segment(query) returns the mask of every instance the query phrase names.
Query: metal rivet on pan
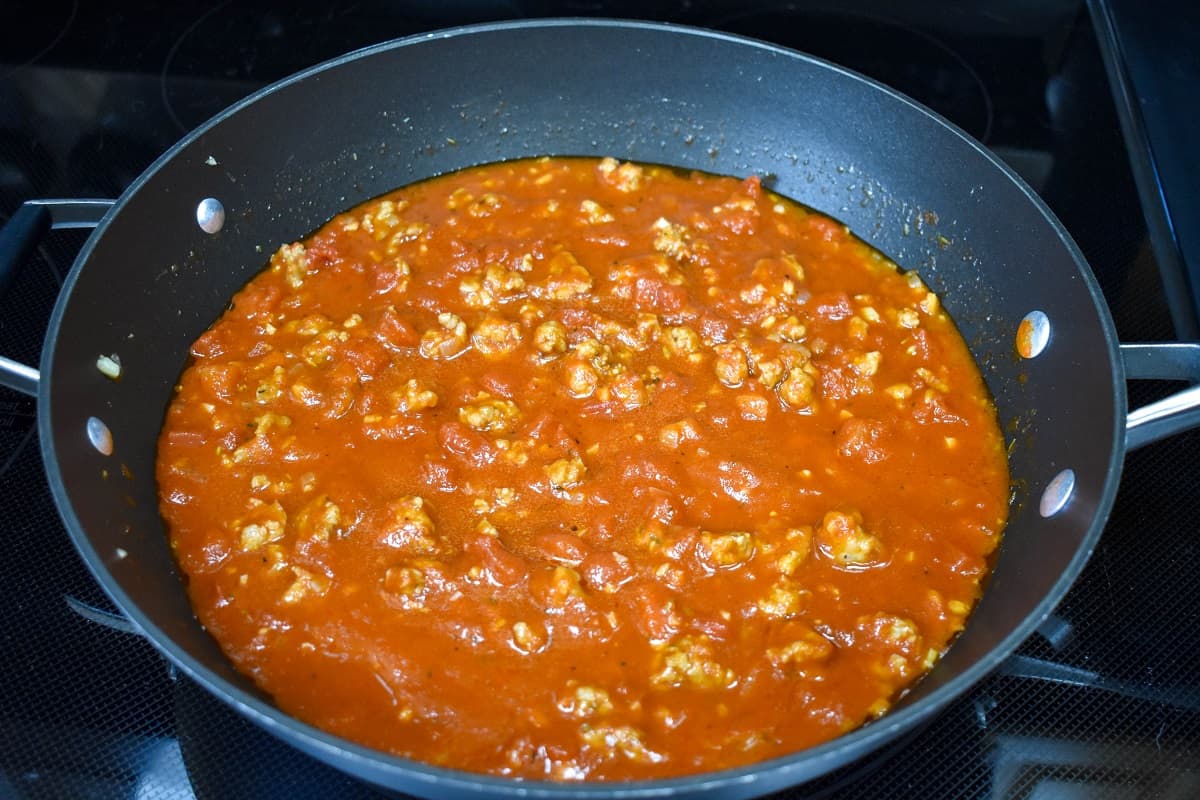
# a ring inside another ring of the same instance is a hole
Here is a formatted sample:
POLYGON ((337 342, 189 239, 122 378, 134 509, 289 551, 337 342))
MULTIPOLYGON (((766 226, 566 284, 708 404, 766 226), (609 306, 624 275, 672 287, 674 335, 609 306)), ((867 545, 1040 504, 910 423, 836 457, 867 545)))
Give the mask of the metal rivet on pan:
POLYGON ((1059 513, 1068 503, 1073 493, 1075 486, 1075 474, 1072 469, 1065 469, 1058 473, 1048 484, 1042 494, 1039 506, 1039 511, 1042 517, 1049 518, 1059 513))
POLYGON ((214 198, 205 198, 198 204, 196 212, 196 219, 200 228, 207 233, 214 234, 222 229, 225 219, 225 211, 222 204, 214 198))
POLYGON ((86 430, 89 441, 96 450, 106 456, 111 455, 113 451, 113 440, 111 432, 105 423, 95 417, 89 417, 86 423, 86 430))
POLYGON ((1039 355, 1048 344, 1050 336, 1050 321, 1046 314, 1038 309, 1026 315, 1018 326, 1016 341, 1017 352, 1024 358, 1033 358, 1039 355))

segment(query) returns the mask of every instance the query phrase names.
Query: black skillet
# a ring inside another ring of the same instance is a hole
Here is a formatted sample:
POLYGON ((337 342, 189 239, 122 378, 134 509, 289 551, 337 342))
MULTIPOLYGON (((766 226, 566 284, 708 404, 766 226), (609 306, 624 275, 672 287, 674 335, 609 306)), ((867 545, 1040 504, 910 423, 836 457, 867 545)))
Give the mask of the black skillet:
POLYGON ((0 382, 37 395, 41 446, 49 482, 67 528, 98 581, 137 628, 197 683, 272 733, 324 761, 370 782, 425 797, 524 796, 754 796, 808 780, 868 753, 932 715, 998 665, 1054 609, 1090 555, 1112 505, 1126 450, 1200 422, 1193 390, 1127 416, 1125 378, 1198 375, 1195 345, 1120 346, 1095 280, 1064 228, 1025 184, 984 148, 935 115, 885 87, 830 64, 773 46, 712 32, 656 24, 566 20, 483 25, 413 37, 356 52, 270 86, 201 126, 151 166, 116 203, 27 203, 0 235, 0 263, 11 269, 46 226, 98 223, 69 275, 49 325, 39 372, 0 360, 0 382), (776 190, 840 219, 903 266, 918 269, 956 319, 983 370, 1012 443, 1010 464, 1016 487, 1010 522, 990 586, 962 636, 938 666, 888 716, 827 744, 750 767, 680 779, 604 786, 517 782, 425 766, 349 743, 288 717, 234 670, 193 617, 158 515, 154 471, 155 441, 167 402, 190 345, 275 248, 312 230, 341 210, 395 187, 467 165, 539 154, 614 156, 729 174, 770 176, 776 190), (1018 325, 1033 311, 1033 342, 1045 347, 1029 359, 1016 353, 1018 325), (120 355, 119 381, 100 374, 98 355, 120 355))

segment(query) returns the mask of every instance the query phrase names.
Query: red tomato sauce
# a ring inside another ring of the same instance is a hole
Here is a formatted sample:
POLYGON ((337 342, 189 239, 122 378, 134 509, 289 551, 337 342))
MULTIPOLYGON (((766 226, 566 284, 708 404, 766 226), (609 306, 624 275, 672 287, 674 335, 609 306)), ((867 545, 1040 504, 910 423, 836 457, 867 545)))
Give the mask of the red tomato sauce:
POLYGON ((231 659, 291 715, 365 745, 443 766, 525 778, 624 780, 696 773, 760 761, 831 739, 879 715, 938 660, 970 614, 1006 520, 1009 476, 996 414, 971 355, 934 293, 840 225, 764 189, 759 182, 593 159, 539 159, 478 167, 409 186, 338 216, 305 241, 283 246, 194 346, 158 442, 161 508, 197 614, 231 659))

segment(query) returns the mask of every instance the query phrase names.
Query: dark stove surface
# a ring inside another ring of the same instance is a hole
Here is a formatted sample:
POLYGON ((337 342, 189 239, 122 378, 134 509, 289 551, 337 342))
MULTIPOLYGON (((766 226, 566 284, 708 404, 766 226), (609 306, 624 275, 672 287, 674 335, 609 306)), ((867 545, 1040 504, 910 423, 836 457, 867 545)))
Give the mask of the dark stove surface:
MULTIPOLYGON (((929 105, 987 144, 1030 182, 1063 220, 1097 273, 1124 341, 1172 339, 1171 322, 1090 18, 1079 3, 844 2, 747 4, 718 0, 627 2, 484 0, 455 4, 367 0, 296 11, 292 3, 94 3, 42 0, 5 5, 0 33, 0 221, 26 199, 56 196, 116 196, 156 157, 190 129, 252 90, 304 67, 363 45, 448 25, 488 19, 554 15, 646 17, 721 28, 809 51, 870 75, 929 105)), ((1200 593, 1194 589, 1200 546, 1200 434, 1187 434, 1131 454, 1113 516, 1090 563, 1053 618, 1000 669, 931 723, 873 758, 780 797, 1179 798, 1200 796, 1200 593)), ((31 400, 0 388, 0 496, 6 500, 0 538, 0 798, 378 797, 380 793, 311 760, 254 727, 180 676, 140 637, 124 631, 65 536, 43 478, 31 400)), ((0 353, 34 364, 54 297, 85 235, 58 231, 46 239, 0 299, 0 353)), ((1163 388, 1133 385, 1132 402, 1149 400, 1163 388)))

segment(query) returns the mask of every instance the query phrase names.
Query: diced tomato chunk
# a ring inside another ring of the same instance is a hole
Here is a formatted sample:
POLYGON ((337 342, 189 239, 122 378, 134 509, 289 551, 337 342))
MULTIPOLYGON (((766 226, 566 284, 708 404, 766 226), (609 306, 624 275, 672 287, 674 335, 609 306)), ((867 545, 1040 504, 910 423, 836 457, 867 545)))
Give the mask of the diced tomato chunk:
POLYGON ((203 386, 214 396, 225 401, 230 400, 236 390, 242 375, 242 369, 235 364, 223 363, 216 364, 201 364, 196 367, 196 372, 203 386))
POLYGON ((390 361, 390 356, 386 349, 376 341, 371 339, 360 338, 352 341, 344 348, 344 352, 348 359, 353 362, 359 373, 364 379, 376 376, 390 361))
POLYGON ((224 333, 225 329, 213 328, 201 335, 192 345, 191 354, 198 358, 216 358, 226 353, 226 346, 224 333))
POLYGON ((439 430, 439 441, 446 451, 470 466, 481 467, 491 464, 495 460, 497 453, 496 449, 486 437, 457 422, 443 424, 439 430))
POLYGON ((813 296, 812 300, 817 314, 825 319, 832 321, 838 321, 850 317, 853 311, 849 298, 845 292, 828 292, 813 296))
POLYGON ((645 310, 652 310, 662 314, 673 314, 679 312, 685 305, 687 298, 686 288, 682 286, 670 285, 661 280, 647 277, 639 277, 635 284, 635 300, 639 307, 645 310))
POLYGON ((528 565, 526 561, 510 551, 495 537, 487 535, 478 535, 471 538, 466 545, 465 549, 480 556, 489 579, 497 585, 506 587, 516 585, 528 576, 528 565))
POLYGON ((376 329, 376 336, 386 344, 396 348, 409 348, 417 346, 420 340, 418 335, 413 326, 393 309, 389 308, 383 313, 376 329))
POLYGON ((254 317, 261 314, 268 314, 272 312, 278 307, 282 292, 281 287, 276 284, 251 284, 237 295, 234 302, 234 312, 247 317, 254 317))

